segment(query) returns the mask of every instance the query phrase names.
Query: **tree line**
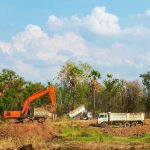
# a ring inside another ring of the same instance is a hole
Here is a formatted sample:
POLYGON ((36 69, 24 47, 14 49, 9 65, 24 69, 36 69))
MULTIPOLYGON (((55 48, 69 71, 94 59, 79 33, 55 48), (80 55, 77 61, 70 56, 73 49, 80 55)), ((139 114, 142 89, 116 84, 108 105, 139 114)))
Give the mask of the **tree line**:
MULTIPOLYGON (((114 78, 113 74, 109 73, 106 75, 105 79, 102 79, 100 71, 95 69, 90 65, 88 63, 80 62, 75 63, 75 62, 68 61, 62 65, 60 70, 56 77, 55 83, 52 83, 55 88, 56 95, 57 99, 56 98, 57 111, 58 115, 66 114, 70 111, 82 104, 86 107, 88 111, 91 111, 95 115, 101 112, 143 112, 150 113, 150 73, 149 71, 145 73, 139 75, 142 81, 142 84, 137 80, 132 81, 128 81, 121 79, 114 78)), ((17 110, 23 103, 26 98, 36 92, 43 89, 47 88, 51 81, 48 81, 46 85, 40 82, 36 83, 30 82, 32 81, 27 81, 22 77, 16 74, 13 70, 7 69, 3 69, 0 73, 0 113, 2 114, 4 110, 17 110)), ((49 95, 45 95, 32 103, 32 107, 40 107, 50 103, 48 96, 49 95)))

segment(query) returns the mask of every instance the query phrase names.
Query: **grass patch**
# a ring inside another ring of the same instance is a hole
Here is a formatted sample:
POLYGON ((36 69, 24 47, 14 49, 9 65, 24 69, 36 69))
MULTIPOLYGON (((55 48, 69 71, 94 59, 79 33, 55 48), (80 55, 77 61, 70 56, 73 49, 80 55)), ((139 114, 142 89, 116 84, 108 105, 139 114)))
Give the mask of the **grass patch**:
POLYGON ((138 142, 146 143, 150 143, 150 134, 143 134, 142 136, 132 137, 129 139, 137 141, 138 142))
POLYGON ((111 141, 112 137, 108 135, 104 135, 100 133, 99 133, 98 129, 92 128, 81 128, 80 125, 68 126, 70 125, 66 125, 60 128, 60 132, 59 132, 61 137, 65 138, 72 141, 82 141, 80 142, 85 141, 85 142, 88 141, 111 141))
POLYGON ((140 136, 124 137, 117 137, 106 134, 101 134, 97 128, 89 128, 80 127, 80 125, 78 124, 73 125, 67 124, 63 124, 59 126, 59 135, 63 138, 70 141, 88 142, 96 142, 94 141, 101 142, 106 142, 122 144, 139 143, 139 144, 143 143, 147 144, 150 143, 150 134, 144 134, 140 136))
POLYGON ((140 136, 126 137, 113 137, 113 142, 118 143, 126 144, 133 143, 150 143, 150 134, 144 134, 140 136))
POLYGON ((124 144, 135 143, 135 141, 138 142, 136 140, 132 139, 131 141, 130 137, 113 137, 113 143, 124 144))

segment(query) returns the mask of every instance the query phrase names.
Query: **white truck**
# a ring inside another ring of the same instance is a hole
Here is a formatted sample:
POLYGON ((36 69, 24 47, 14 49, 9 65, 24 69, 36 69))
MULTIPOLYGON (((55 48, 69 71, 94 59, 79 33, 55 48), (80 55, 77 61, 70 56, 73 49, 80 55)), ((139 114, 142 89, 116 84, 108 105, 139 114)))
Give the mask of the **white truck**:
POLYGON ((69 115, 70 118, 74 118, 78 116, 78 115, 82 113, 86 110, 84 106, 85 105, 81 105, 81 106, 72 111, 70 111, 68 115, 69 115))
POLYGON ((145 114, 143 113, 113 113, 110 112, 106 113, 100 113, 98 117, 98 126, 103 127, 107 127, 109 125, 121 125, 125 127, 135 126, 139 124, 143 125, 145 117, 145 114))

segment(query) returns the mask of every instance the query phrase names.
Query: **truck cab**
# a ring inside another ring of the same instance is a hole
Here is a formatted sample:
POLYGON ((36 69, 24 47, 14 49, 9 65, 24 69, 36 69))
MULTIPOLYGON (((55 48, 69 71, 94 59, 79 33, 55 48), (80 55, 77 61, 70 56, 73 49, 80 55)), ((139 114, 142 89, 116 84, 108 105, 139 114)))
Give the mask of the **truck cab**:
POLYGON ((98 117, 98 124, 100 124, 104 122, 108 122, 108 113, 100 113, 98 117))
POLYGON ((84 111, 82 114, 80 119, 83 120, 89 120, 93 118, 92 112, 90 112, 84 111))

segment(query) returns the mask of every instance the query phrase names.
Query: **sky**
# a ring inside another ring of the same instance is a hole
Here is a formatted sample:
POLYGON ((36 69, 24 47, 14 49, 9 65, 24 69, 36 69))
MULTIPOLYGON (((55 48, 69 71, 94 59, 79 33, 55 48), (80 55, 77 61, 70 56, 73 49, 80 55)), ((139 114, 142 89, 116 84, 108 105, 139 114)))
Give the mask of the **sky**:
POLYGON ((55 79, 61 67, 66 61, 71 60, 76 62, 81 61, 89 63, 94 68, 100 71, 104 79, 107 73, 112 73, 115 78, 119 78, 127 80, 139 80, 139 75, 148 71, 150 71, 150 41, 149 43, 150 35, 150 1, 148 0, 143 1, 139 0, 79 0, 20 0, 1 0, 0 3, 0 70, 7 68, 12 69, 27 80, 35 82, 44 82, 55 79))

